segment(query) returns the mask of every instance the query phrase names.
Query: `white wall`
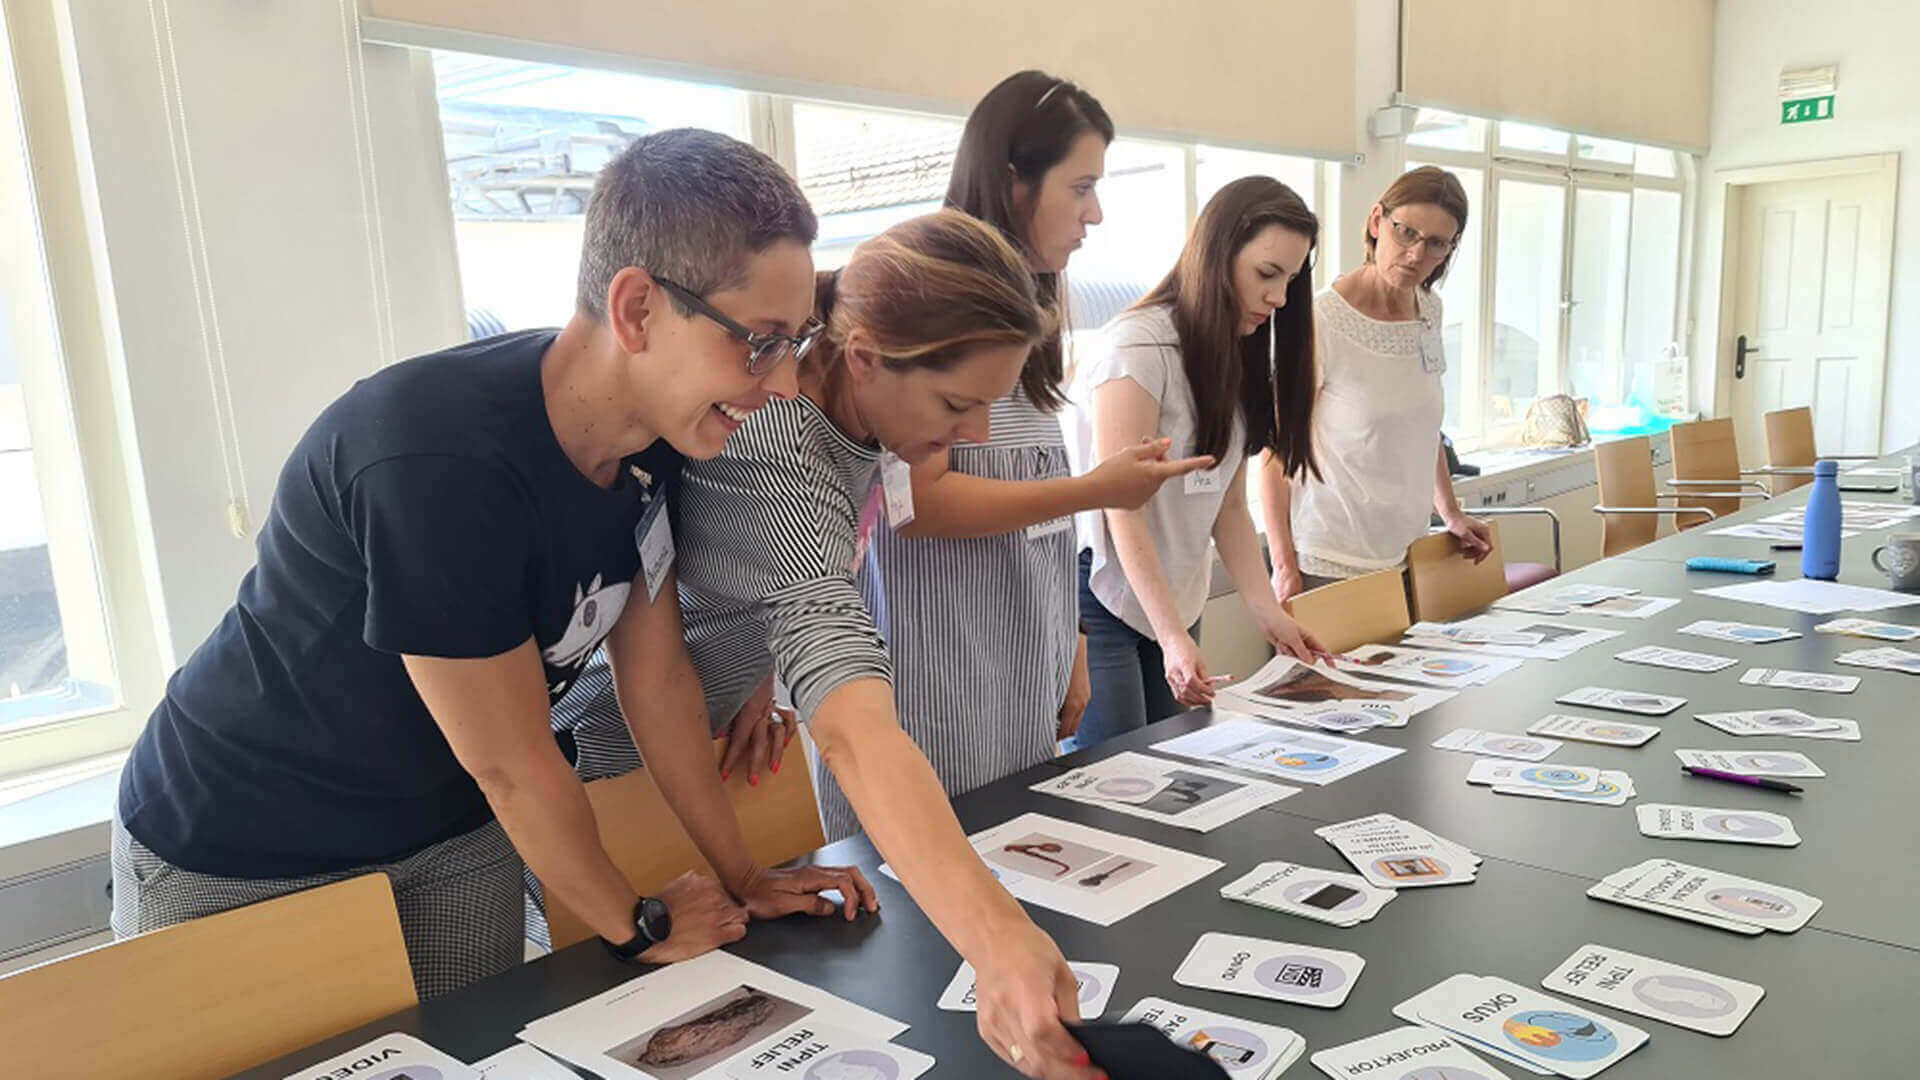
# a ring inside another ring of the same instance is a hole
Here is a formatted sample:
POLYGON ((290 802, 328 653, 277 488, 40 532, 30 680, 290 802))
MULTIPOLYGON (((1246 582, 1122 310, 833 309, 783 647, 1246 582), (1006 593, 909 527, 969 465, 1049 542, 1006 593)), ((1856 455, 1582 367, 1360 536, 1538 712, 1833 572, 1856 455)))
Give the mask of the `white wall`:
POLYGON ((1696 248, 1700 278, 1693 296, 1698 335, 1695 340, 1694 396, 1702 408, 1712 407, 1719 364, 1731 362, 1718 334, 1719 268, 1724 208, 1710 204, 1716 170, 1895 151, 1902 155, 1896 227, 1888 368, 1884 395, 1883 448, 1894 449, 1920 441, 1920 296, 1920 63, 1914 62, 1913 43, 1920 38, 1920 4, 1912 0, 1830 0, 1813 6, 1804 0, 1720 0, 1717 17, 1711 152, 1702 175, 1703 210, 1696 248), (1837 63, 1840 67, 1833 120, 1781 126, 1776 82, 1783 67, 1837 63))

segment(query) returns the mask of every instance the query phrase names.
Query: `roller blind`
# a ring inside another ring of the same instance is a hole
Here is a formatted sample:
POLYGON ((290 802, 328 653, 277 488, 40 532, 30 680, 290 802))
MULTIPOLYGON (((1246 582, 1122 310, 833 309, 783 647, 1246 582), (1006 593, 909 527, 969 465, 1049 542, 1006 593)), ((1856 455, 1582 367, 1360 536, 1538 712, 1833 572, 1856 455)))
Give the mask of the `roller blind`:
POLYGON ((1408 102, 1484 116, 1532 122, 1565 130, 1701 153, 1709 142, 1714 5, 1711 0, 1403 0, 1403 90, 1408 102))
POLYGON ((625 58, 657 71, 763 91, 964 113, 990 86, 1017 69, 1036 67, 1075 79, 1100 98, 1123 131, 1333 158, 1355 154, 1359 139, 1355 105, 1355 12, 1346 0, 1112 0, 1096 6, 1029 0, 988 0, 933 4, 918 0, 820 0, 810 3, 732 0, 364 0, 363 37, 376 42, 456 48, 587 65, 625 58))

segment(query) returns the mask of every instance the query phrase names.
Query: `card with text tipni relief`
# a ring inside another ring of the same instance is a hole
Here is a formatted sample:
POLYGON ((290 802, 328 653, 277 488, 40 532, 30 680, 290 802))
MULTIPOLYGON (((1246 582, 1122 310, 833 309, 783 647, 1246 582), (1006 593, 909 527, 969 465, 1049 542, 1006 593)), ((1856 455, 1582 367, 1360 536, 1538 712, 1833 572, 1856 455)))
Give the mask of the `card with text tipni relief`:
POLYGON ((1765 991, 1758 985, 1605 946, 1590 943, 1579 948, 1541 981, 1545 989, 1716 1036, 1732 1035, 1763 998, 1765 991))

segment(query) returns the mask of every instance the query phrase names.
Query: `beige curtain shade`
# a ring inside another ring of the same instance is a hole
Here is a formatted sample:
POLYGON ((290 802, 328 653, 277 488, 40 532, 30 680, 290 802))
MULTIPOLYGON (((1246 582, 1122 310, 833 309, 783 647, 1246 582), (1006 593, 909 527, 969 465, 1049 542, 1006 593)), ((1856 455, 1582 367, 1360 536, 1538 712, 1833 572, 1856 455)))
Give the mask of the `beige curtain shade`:
POLYGON ((1606 3, 1534 0, 1403 0, 1403 91, 1409 103, 1544 125, 1573 132, 1702 153, 1708 146, 1714 27, 1714 0, 1612 0, 1606 3))
POLYGON ((585 65, 618 66, 771 92, 963 113, 992 85, 1019 67, 1037 67, 1074 79, 1099 97, 1124 132, 1333 158, 1348 157, 1359 151, 1355 104, 1355 13, 1346 0, 1110 0, 1096 8, 1031 0, 821 0, 817 3, 753 0, 542 0, 364 0, 363 37, 373 42, 463 49, 585 65))

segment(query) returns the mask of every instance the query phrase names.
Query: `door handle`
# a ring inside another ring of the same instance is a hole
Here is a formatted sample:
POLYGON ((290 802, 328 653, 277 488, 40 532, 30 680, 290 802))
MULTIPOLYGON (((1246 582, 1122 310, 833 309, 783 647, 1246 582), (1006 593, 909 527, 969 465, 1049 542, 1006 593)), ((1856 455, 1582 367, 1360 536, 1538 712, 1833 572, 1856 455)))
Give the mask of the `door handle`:
POLYGON ((1749 354, 1763 351, 1757 346, 1749 346, 1747 336, 1743 334, 1738 336, 1736 340, 1736 361, 1734 369, 1734 375, 1736 379, 1744 378, 1746 367, 1746 359, 1749 354))

